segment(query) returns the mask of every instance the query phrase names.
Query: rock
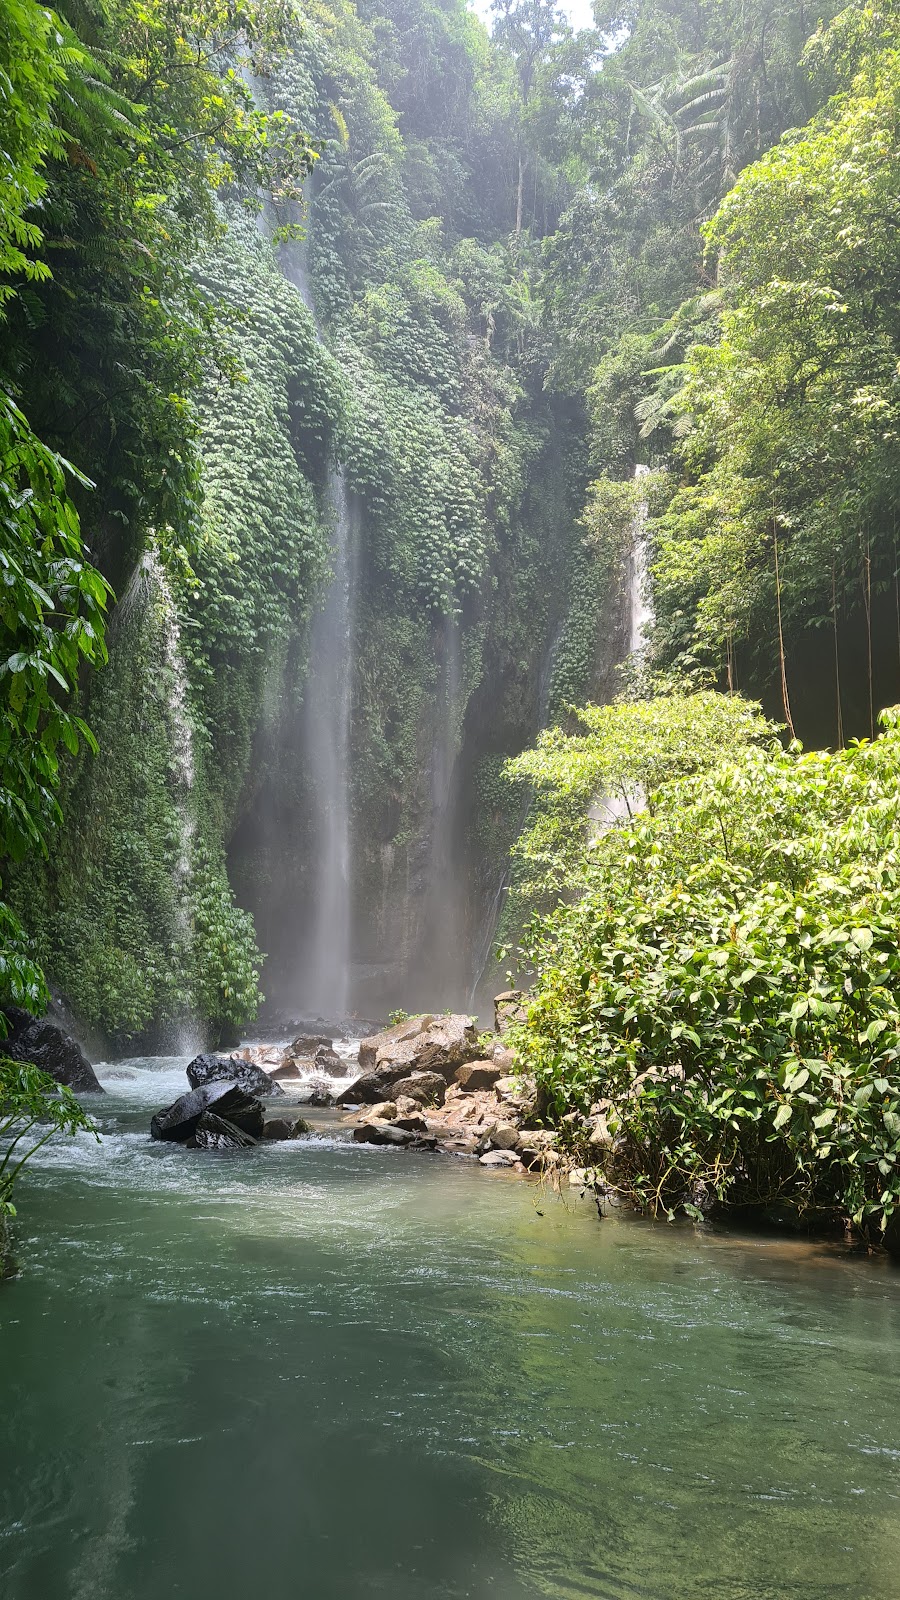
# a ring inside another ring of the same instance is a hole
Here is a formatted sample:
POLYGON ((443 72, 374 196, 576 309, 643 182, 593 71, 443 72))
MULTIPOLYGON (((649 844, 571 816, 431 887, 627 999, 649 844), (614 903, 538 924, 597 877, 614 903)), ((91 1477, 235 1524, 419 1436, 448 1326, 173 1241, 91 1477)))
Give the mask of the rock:
POLYGON ((501 1123, 494 1128, 490 1135, 490 1141, 494 1148, 500 1150, 514 1150, 519 1142, 521 1137, 520 1132, 514 1125, 501 1123))
POLYGON ((237 1083, 216 1081, 192 1090, 153 1116, 151 1123, 151 1136, 157 1140, 185 1142, 193 1135, 204 1112, 214 1108, 218 1116, 227 1119, 255 1138, 261 1134, 264 1118, 261 1102, 246 1095, 237 1083))
POLYGON ((283 1091, 270 1075, 254 1062, 243 1059, 239 1056, 224 1057, 213 1054, 201 1054, 194 1058, 187 1067, 187 1077, 193 1089, 212 1082, 225 1080, 236 1083, 248 1096, 282 1096, 283 1091))
POLYGON ((477 1058, 479 1051, 477 1027, 474 1019, 465 1013, 437 1017, 424 1015, 400 1024, 384 1033, 363 1041, 360 1046, 360 1066, 363 1072, 376 1072, 393 1081, 415 1072, 425 1071, 439 1073, 447 1083, 452 1081, 456 1069, 466 1062, 477 1058))
POLYGON ((487 1167, 513 1167, 519 1164, 518 1156, 511 1150, 493 1149, 480 1156, 480 1164, 487 1167))
POLYGON ((510 990, 497 995, 494 1000, 495 1031, 502 1036, 509 1028, 514 1023, 524 1022, 526 1015, 526 1005, 524 993, 518 990, 510 990))
POLYGON ((290 1047, 291 1053, 302 1057, 315 1058, 317 1051, 321 1049, 333 1050, 333 1041, 331 1037, 325 1035, 313 1036, 302 1035, 294 1039, 290 1047))
POLYGON ((516 1057, 513 1051, 498 1041, 494 1044, 491 1054, 493 1064, 499 1068, 501 1076, 511 1075, 514 1071, 516 1064, 516 1057))
POLYGON ((311 1125, 301 1117, 290 1118, 286 1116, 281 1116, 266 1120, 263 1127, 263 1138, 278 1141, 291 1140, 312 1132, 311 1125))
POLYGON ((367 1119, 386 1120, 391 1120, 397 1117, 398 1105, 392 1101, 385 1101, 372 1106, 367 1113, 367 1119))
POLYGON ((367 1121, 359 1124, 353 1130, 353 1141, 381 1145, 389 1145, 406 1146, 412 1143, 414 1136, 412 1132, 389 1123, 367 1121))
POLYGON ((362 1040, 359 1047, 359 1064, 362 1071, 371 1070, 376 1066, 378 1053, 382 1048, 387 1052, 393 1046, 418 1037, 434 1021, 430 1015, 420 1015, 401 1022, 389 1029, 362 1040))
POLYGON ((426 1119, 420 1114, 412 1113, 395 1119, 393 1126, 402 1130, 418 1134, 428 1134, 430 1130, 426 1119))
POLYGON ((327 1107, 336 1103, 329 1084, 325 1080, 315 1079, 309 1086, 308 1098, 304 1096, 304 1103, 318 1107, 327 1107))
POLYGON ((373 1073, 366 1073, 357 1079, 334 1098, 337 1105, 356 1104, 375 1104, 383 1100, 385 1088, 389 1086, 390 1081, 373 1073))
POLYGON ((297 1059, 285 1056, 279 1064, 267 1069, 268 1075, 275 1081, 298 1079, 302 1076, 300 1065, 297 1059))
POLYGON ((329 1044, 325 1046, 319 1046, 314 1054, 315 1065, 318 1070, 331 1076, 344 1076, 347 1071, 347 1063, 329 1044))
POLYGON ((258 1140, 231 1122, 211 1111, 206 1111, 201 1115, 194 1133, 188 1143, 189 1147, 199 1149, 229 1150, 251 1148, 257 1144, 258 1140))
POLYGON ((420 1105, 439 1106, 444 1103, 446 1092, 446 1080, 440 1073, 421 1071, 394 1082, 392 1090, 395 1097, 403 1097, 411 1099, 420 1105))
POLYGON ((75 1039, 57 1024, 46 1019, 37 1019, 21 1008, 10 1006, 3 1008, 10 1029, 6 1038, 0 1041, 0 1053, 18 1063, 31 1062, 59 1082, 79 1093, 103 1093, 102 1088, 89 1061, 75 1039))
POLYGON ((478 1060, 458 1068, 455 1075, 456 1081, 460 1088, 467 1092, 493 1088, 504 1073, 493 1061, 478 1060))
POLYGON ((606 1116, 602 1113, 598 1113, 590 1119, 591 1130, 588 1141, 591 1146, 598 1147, 610 1147, 613 1143, 613 1138, 608 1126, 606 1116))

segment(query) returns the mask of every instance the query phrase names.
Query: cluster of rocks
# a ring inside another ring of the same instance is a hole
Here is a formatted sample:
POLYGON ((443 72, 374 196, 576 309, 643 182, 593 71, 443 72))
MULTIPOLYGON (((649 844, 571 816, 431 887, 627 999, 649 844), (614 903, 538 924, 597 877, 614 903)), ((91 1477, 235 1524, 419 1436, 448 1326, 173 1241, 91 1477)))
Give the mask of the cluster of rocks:
POLYGON ((298 1114, 267 1118, 261 1095, 267 1098, 282 1093, 278 1085, 256 1064, 236 1056, 199 1055, 188 1065, 187 1074, 192 1089, 152 1117, 150 1129, 153 1139, 181 1144, 188 1148, 208 1150, 241 1150, 254 1147, 263 1139, 293 1139, 312 1130, 298 1114))
MULTIPOLYGON (((417 1016, 362 1042, 360 1052, 361 1075, 337 1096, 337 1104, 353 1109, 348 1118, 355 1142, 431 1150, 478 1158, 484 1166, 509 1168, 520 1171, 552 1168, 558 1160, 553 1133, 535 1126, 540 1112, 533 1085, 513 1075, 514 1057, 502 1039, 510 1018, 498 1006, 498 1034, 487 1040, 478 1033, 474 1020, 466 1015, 417 1016)), ((521 1003, 521 996, 501 996, 500 1001, 521 1003)))

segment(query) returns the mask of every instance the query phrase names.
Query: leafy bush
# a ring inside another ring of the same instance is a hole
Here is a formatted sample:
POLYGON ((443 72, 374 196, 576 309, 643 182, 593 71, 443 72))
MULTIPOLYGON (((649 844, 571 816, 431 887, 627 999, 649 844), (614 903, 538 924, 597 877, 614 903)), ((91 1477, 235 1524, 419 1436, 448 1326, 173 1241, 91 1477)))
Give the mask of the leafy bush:
POLYGON ((60 1085, 49 1075, 30 1063, 19 1063, 0 1056, 0 1221, 16 1212, 11 1196, 15 1182, 26 1162, 45 1144, 58 1133, 72 1135, 81 1130, 97 1133, 94 1124, 68 1087, 60 1085))
POLYGON ((883 734, 835 754, 752 744, 727 750, 715 765, 662 784, 645 811, 599 835, 585 856, 582 896, 533 926, 530 952, 541 973, 518 1044, 556 1116, 572 1108, 600 1117, 600 1169, 611 1182, 653 1211, 721 1204, 767 1208, 786 1203, 799 1216, 822 1210, 865 1229, 883 1224, 900 1202, 900 954, 897 941, 900 898, 900 709, 882 713, 883 734))

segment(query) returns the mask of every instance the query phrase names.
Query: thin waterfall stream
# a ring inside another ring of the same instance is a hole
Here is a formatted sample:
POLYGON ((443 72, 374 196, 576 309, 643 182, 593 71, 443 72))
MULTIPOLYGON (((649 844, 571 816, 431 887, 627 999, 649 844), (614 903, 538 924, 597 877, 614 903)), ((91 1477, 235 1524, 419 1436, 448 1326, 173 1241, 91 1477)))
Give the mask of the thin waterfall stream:
MULTIPOLYGON (((360 507, 349 487, 343 467, 339 463, 329 470, 327 486, 331 541, 329 583, 311 624, 308 665, 299 727, 311 801, 312 836, 310 854, 312 864, 311 922, 304 942, 305 956, 298 976, 298 1001, 309 1010, 343 1018, 351 1008, 352 841, 351 836, 351 735, 354 658, 354 606, 359 549, 360 507)), ((295 288, 310 313, 318 340, 324 342, 313 295, 302 241, 287 240, 277 248, 280 271, 295 288)), ((265 207, 261 216, 261 228, 271 238, 273 218, 265 207)))

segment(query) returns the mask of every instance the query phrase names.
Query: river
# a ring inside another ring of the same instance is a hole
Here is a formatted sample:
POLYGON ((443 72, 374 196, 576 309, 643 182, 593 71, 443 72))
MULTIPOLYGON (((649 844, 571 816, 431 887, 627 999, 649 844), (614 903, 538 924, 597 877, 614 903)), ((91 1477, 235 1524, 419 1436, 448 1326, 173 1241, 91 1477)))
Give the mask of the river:
POLYGON ((101 1105, 102 1145, 83 1138, 48 1150, 19 1190, 21 1277, 0 1287, 0 1590, 5 1600, 363 1600, 522 1600, 536 1596, 607 1600, 896 1600, 900 1590, 900 1276, 888 1265, 795 1243, 597 1217, 587 1202, 563 1202, 533 1182, 442 1157, 363 1148, 325 1138, 228 1157, 150 1144, 148 1113, 184 1087, 183 1062, 127 1063, 101 1105))

